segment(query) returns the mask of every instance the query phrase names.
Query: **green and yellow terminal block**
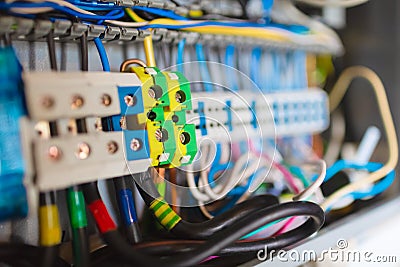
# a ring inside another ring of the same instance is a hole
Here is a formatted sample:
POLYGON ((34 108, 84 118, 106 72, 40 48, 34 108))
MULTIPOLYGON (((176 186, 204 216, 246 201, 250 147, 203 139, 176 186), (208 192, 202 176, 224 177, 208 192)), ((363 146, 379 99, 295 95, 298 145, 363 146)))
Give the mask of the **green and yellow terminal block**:
POLYGON ((125 148, 126 156, 128 161, 151 158, 151 166, 168 168, 190 164, 193 160, 197 152, 195 125, 186 122, 186 112, 192 108, 191 89, 188 81, 180 72, 162 72, 158 69, 154 67, 133 67, 128 70, 136 74, 143 85, 132 87, 118 87, 122 115, 113 117, 113 126, 114 130, 122 130, 124 133, 125 148))

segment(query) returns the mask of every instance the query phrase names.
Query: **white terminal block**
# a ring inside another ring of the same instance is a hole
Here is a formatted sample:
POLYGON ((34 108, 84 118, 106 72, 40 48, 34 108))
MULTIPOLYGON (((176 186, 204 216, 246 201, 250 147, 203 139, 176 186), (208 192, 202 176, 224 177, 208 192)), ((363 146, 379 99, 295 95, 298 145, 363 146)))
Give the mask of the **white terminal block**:
POLYGON ((125 156, 125 147, 122 132, 102 132, 100 133, 86 134, 71 136, 56 137, 49 139, 38 139, 34 141, 33 154, 35 158, 36 176, 36 184, 40 191, 52 190, 66 188, 70 186, 98 180, 111 178, 146 171, 150 165, 150 159, 137 160, 128 162, 125 156))
POLYGON ((118 86, 141 86, 141 82, 136 75, 129 73, 86 72, 85 72, 24 72, 23 76, 27 106, 30 118, 37 120, 46 120, 50 121, 65 118, 81 118, 91 116, 109 116, 121 113, 118 94, 118 86))
POLYGON ((198 139, 206 138, 210 138, 216 141, 242 141, 251 138, 259 138, 259 139, 290 136, 295 136, 318 133, 324 131, 329 125, 329 103, 327 93, 318 88, 311 88, 306 90, 292 91, 268 94, 244 92, 220 92, 202 93, 192 92, 192 98, 193 106, 192 110, 187 112, 187 122, 196 124, 196 134, 198 139))

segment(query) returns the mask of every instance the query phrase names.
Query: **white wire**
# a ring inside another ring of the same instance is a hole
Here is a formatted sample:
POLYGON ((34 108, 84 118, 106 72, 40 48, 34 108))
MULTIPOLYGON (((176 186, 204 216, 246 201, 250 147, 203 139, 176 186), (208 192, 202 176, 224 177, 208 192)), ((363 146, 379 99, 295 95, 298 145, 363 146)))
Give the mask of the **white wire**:
POLYGON ((320 7, 329 6, 342 7, 346 8, 353 7, 367 2, 370 0, 296 0, 297 2, 301 2, 310 5, 320 7))
POLYGON ((303 25, 310 28, 313 32, 318 33, 315 35, 320 37, 325 43, 324 45, 329 47, 333 51, 339 54, 343 53, 344 50, 343 45, 339 37, 336 32, 331 29, 327 26, 320 22, 309 17, 296 8, 293 3, 289 0, 281 0, 275 2, 272 9, 271 16, 274 21, 285 24, 296 24, 303 25))
MULTIPOLYGON (((39 3, 48 2, 57 4, 61 6, 66 7, 82 14, 89 15, 96 15, 96 14, 78 7, 69 2, 61 0, 23 0, 27 2, 39 3)), ((13 8, 12 11, 16 13, 25 14, 34 14, 48 12, 54 10, 51 8, 13 8)), ((149 23, 147 22, 126 22, 114 20, 105 20, 105 22, 111 24, 122 27, 140 27, 145 26, 149 23)), ((5 2, 11 3, 17 1, 15 0, 8 0, 5 2)))
POLYGON ((210 186, 207 179, 207 175, 201 175, 202 183, 203 181, 205 191, 212 199, 216 200, 225 197, 228 192, 232 190, 236 185, 241 183, 242 180, 247 179, 254 173, 255 173, 260 166, 260 162, 255 162, 249 163, 252 157, 256 157, 258 159, 254 154, 244 154, 239 158, 235 164, 234 168, 230 175, 230 179, 227 179, 227 183, 222 187, 222 190, 213 190, 210 186))
POLYGON ((331 114, 331 135, 326 152, 324 156, 324 160, 325 160, 328 166, 330 166, 336 161, 339 156, 343 143, 345 135, 346 129, 346 125, 343 114, 340 110, 337 110, 331 114))
POLYGON ((317 179, 309 186, 304 190, 295 196, 293 198, 294 201, 305 200, 307 199, 313 194, 319 190, 321 185, 324 181, 326 176, 326 164, 324 160, 316 160, 316 161, 305 163, 307 165, 318 165, 320 169, 320 173, 317 179))

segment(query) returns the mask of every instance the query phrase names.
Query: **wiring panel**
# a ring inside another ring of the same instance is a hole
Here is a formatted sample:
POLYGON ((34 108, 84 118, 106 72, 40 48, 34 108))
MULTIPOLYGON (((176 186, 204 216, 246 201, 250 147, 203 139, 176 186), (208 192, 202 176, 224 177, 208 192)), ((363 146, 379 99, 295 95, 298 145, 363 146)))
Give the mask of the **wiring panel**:
POLYGON ((339 70, 334 59, 344 55, 344 47, 338 34, 321 21, 297 8, 297 2, 325 8, 352 6, 366 1, 255 0, 181 1, 113 0, 97 1, 75 0, 8 0, 0 4, 0 265, 15 266, 223 266, 236 266, 254 260, 263 249, 278 251, 292 248, 316 234, 324 225, 326 214, 329 223, 335 220, 336 209, 343 216, 352 212, 354 205, 372 202, 394 183, 398 154, 397 137, 384 86, 378 75, 368 68, 358 66, 345 69, 332 87, 339 70), (336 111, 352 81, 357 78, 367 79, 374 91, 383 128, 370 127, 363 138, 347 144, 345 116, 336 111), (388 145, 386 161, 371 162, 369 158, 376 158, 382 132, 388 145))

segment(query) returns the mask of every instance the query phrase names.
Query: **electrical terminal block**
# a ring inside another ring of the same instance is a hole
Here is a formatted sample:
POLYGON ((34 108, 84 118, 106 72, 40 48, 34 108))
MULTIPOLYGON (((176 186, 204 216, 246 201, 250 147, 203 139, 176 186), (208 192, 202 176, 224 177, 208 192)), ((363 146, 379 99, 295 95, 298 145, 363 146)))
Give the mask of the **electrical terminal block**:
POLYGON ((187 113, 187 120, 195 123, 197 139, 210 138, 216 141, 230 142, 231 141, 243 141, 244 138, 254 138, 258 137, 269 138, 291 136, 300 136, 305 134, 318 133, 324 131, 329 125, 329 111, 327 94, 323 90, 316 88, 311 88, 307 90, 291 91, 283 93, 274 93, 262 95, 261 93, 240 93, 240 97, 233 93, 227 92, 210 92, 212 93, 196 92, 192 93, 193 101, 193 110, 187 113))
POLYGON ((35 182, 40 190, 57 189, 64 188, 71 185, 144 171, 150 166, 174 167, 191 164, 197 152, 197 142, 203 138, 209 138, 219 142, 244 141, 244 131, 248 138, 303 135, 323 131, 329 125, 328 99, 326 93, 317 88, 305 90, 269 94, 245 92, 238 94, 226 91, 206 92, 191 92, 189 81, 180 72, 162 72, 156 68, 135 67, 130 69, 131 73, 77 72, 27 72, 22 74, 27 109, 31 127, 42 132, 41 136, 32 134, 35 131, 24 131, 23 135, 29 135, 30 143, 25 146, 36 159, 31 169, 36 178, 35 182), (76 119, 83 119, 87 133, 77 133, 76 119), (50 136, 49 122, 56 122, 58 136, 50 136), (46 80, 47 86, 42 86, 42 80, 46 80), (98 166, 102 166, 102 171, 97 170, 98 166))
POLYGON ((146 130, 149 147, 149 155, 152 161, 152 166, 179 166, 191 163, 197 151, 196 139, 194 127, 189 126, 186 122, 186 111, 191 109, 191 94, 189 82, 183 75, 177 72, 162 72, 156 68, 149 68, 135 67, 130 70, 138 76, 142 83, 141 90, 134 95, 135 103, 133 106, 142 104, 143 108, 143 112, 136 112, 136 116, 130 116, 133 114, 126 115, 126 130, 146 130))

